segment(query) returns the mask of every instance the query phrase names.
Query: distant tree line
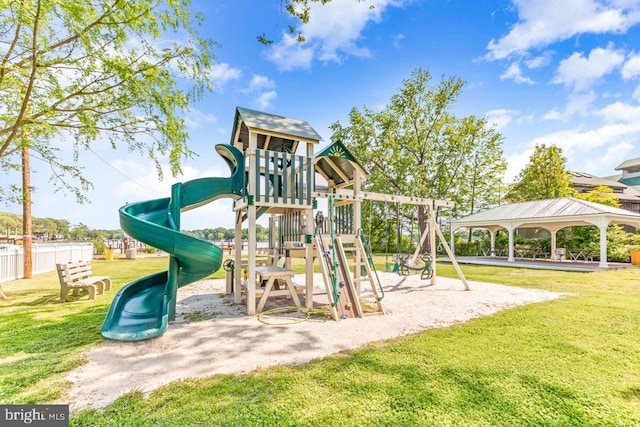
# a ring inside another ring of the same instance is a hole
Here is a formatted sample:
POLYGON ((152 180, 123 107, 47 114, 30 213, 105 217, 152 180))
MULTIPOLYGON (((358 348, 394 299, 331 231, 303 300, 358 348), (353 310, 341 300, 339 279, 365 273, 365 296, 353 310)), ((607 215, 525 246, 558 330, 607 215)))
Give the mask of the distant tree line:
MULTIPOLYGON (((187 231, 187 233, 196 237, 207 240, 219 242, 219 241, 232 242, 235 238, 235 228, 230 228, 219 227, 215 228, 210 228, 187 231)), ((268 227, 261 226, 260 224, 256 224, 257 242, 264 242, 268 241, 269 231, 268 227)), ((248 229, 244 228, 242 231, 242 240, 248 240, 248 229)))
MULTIPOLYGON (((117 239, 122 239, 126 236, 122 230, 109 230, 93 229, 82 223, 72 226, 69 221, 65 219, 41 218, 33 217, 33 235, 46 240, 72 240, 101 241, 117 239)), ((196 237, 212 241, 233 241, 235 237, 235 228, 214 228, 193 230, 185 232, 196 237)), ((22 215, 0 212, 0 237, 7 234, 20 236, 23 232, 22 225, 22 215)), ((262 242, 268 241, 268 228, 257 224, 257 241, 262 242)), ((242 236, 244 240, 248 239, 248 229, 242 229, 242 236)))

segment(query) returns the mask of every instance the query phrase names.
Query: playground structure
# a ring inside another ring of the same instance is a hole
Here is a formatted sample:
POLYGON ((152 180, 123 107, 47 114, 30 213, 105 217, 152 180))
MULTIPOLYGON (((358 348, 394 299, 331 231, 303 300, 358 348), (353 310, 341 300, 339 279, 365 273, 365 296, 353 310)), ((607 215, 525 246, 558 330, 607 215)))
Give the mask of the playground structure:
POLYGON ((170 253, 169 270, 139 279, 123 287, 116 296, 103 325, 102 334, 107 338, 129 341, 145 339, 162 334, 175 316, 177 287, 202 279, 221 267, 224 251, 213 243, 180 233, 180 212, 198 207, 222 197, 234 198, 236 248, 243 248, 242 228, 245 223, 248 230, 247 260, 242 258, 242 251, 236 250, 234 262, 225 264, 225 268, 233 269, 233 282, 228 284, 227 290, 238 304, 245 300, 248 315, 255 315, 262 308, 279 271, 285 280, 282 284, 297 303, 290 279, 292 258, 303 258, 305 263, 304 303, 307 310, 313 307, 313 269, 315 258, 319 260, 332 316, 336 320, 364 316, 359 297, 363 286, 370 286, 377 312, 384 315, 383 292, 361 224, 362 203, 366 200, 426 206, 428 225, 414 253, 402 262, 407 274, 420 255, 430 260, 428 281, 436 283, 436 235, 438 235, 465 286, 469 287, 436 223, 433 211, 439 207, 452 208, 453 202, 362 191, 362 183, 367 177, 365 170, 342 143, 335 142, 314 156, 314 148, 322 139, 307 122, 237 107, 230 145, 216 145, 217 151, 229 165, 232 175, 227 178, 206 178, 173 185, 171 197, 126 205, 120 209, 121 226, 129 236, 170 253), (257 265, 257 219, 269 214, 269 270, 257 265), (318 200, 326 200, 329 209, 326 218, 318 208, 318 200), (419 254, 426 237, 430 239, 431 254, 419 254), (269 272, 268 288, 263 290, 261 272, 269 272))

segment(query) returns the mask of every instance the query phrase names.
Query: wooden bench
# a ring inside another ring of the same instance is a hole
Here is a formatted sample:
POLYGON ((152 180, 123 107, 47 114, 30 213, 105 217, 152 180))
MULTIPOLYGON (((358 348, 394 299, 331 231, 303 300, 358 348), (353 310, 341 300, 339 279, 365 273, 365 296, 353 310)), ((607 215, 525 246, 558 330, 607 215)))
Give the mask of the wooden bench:
POLYGON ((260 286, 256 286, 256 297, 260 297, 256 310, 259 314, 262 311, 268 298, 272 296, 291 296, 296 306, 300 307, 301 303, 297 295, 298 289, 302 290, 302 287, 297 286, 291 281, 296 273, 295 271, 275 266, 255 267, 256 274, 260 276, 260 282, 264 282, 264 287, 260 286))
POLYGON ((72 262, 64 264, 56 264, 58 274, 61 288, 60 297, 61 302, 67 302, 69 291, 73 291, 73 295, 78 295, 80 289, 86 290, 89 294, 89 299, 95 299, 96 294, 101 295, 106 291, 110 290, 111 286, 111 279, 107 276, 94 276, 89 262, 83 261, 79 262, 72 262))

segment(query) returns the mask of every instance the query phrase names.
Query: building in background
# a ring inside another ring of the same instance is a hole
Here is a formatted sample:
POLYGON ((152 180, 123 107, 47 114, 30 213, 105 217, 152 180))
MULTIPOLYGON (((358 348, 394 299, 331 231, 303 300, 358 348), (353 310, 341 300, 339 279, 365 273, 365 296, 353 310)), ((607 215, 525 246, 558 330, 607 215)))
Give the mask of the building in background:
POLYGON ((601 185, 606 185, 612 189, 620 204, 620 208, 640 214, 640 158, 636 158, 625 161, 614 169, 621 172, 618 174, 606 177, 597 177, 586 173, 578 172, 571 172, 573 179, 572 187, 578 192, 583 193, 591 191, 601 185))

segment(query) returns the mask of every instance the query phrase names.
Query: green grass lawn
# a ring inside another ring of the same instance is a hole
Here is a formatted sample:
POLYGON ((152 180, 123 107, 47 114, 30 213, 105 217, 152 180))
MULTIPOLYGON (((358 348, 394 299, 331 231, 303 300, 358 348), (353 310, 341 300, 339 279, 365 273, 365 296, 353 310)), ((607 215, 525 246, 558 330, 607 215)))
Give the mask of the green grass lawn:
MULTIPOLYGON (((219 375, 202 379, 187 379, 156 390, 147 399, 138 393, 127 395, 102 411, 87 410, 72 415, 71 425, 101 426, 297 425, 394 425, 483 426, 544 425, 562 426, 640 425, 640 270, 577 273, 476 266, 463 266, 467 279, 571 293, 567 298, 513 309, 448 328, 425 331, 405 338, 371 344, 367 347, 299 366, 269 368, 246 375, 219 375)), ((99 331, 113 294, 129 280, 166 268, 167 258, 139 258, 135 260, 93 261, 95 275, 111 275, 115 287, 108 295, 89 302, 85 296, 64 304, 58 302, 59 287, 56 272, 39 275, 35 278, 2 284, 11 300, 0 302, 0 403, 45 403, 64 398, 68 385, 64 380, 68 372, 83 363, 82 351, 103 343, 99 331)), ((456 277, 452 266, 438 265, 438 275, 456 277)), ((304 266, 298 263, 293 267, 300 272, 304 266)), ((225 277, 221 270, 214 277, 225 277)))

